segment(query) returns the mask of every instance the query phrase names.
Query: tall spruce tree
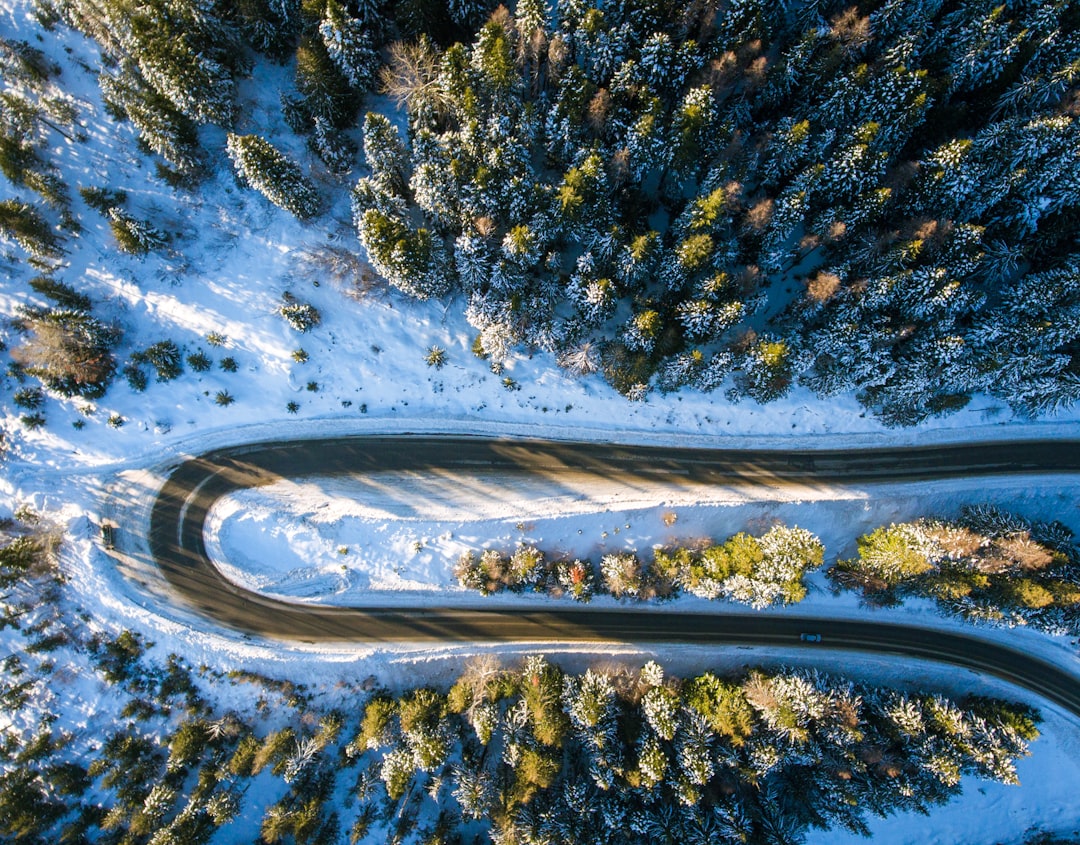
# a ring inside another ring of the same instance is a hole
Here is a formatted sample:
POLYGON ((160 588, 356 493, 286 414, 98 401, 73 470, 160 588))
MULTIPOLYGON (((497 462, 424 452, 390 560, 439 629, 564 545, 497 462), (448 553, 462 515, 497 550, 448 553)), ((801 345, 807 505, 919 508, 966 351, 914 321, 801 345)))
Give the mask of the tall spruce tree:
POLYGON ((227 138, 227 148, 238 178, 245 184, 257 190, 277 206, 292 213, 302 220, 317 215, 321 205, 319 194, 297 165, 266 140, 256 135, 237 135, 230 132, 227 138))

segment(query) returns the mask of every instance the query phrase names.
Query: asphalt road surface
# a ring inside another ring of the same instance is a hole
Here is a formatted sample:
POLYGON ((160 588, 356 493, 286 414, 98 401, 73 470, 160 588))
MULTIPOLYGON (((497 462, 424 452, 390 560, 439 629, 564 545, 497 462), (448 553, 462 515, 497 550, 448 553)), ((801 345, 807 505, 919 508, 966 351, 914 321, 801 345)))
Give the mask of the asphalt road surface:
POLYGON ((539 610, 468 608, 359 608, 301 605, 262 596, 228 582, 206 557, 203 524, 214 501, 236 489, 307 476, 363 475, 383 471, 453 474, 530 475, 574 485, 614 481, 647 489, 660 484, 670 488, 795 488, 1036 473, 1071 473, 1080 470, 1080 441, 1006 442, 871 450, 775 451, 684 449, 544 441, 422 436, 325 439, 256 444, 216 451, 178 464, 161 489, 151 511, 149 544, 154 560, 179 596, 208 617, 239 630, 273 638, 317 642, 614 642, 762 646, 852 650, 942 661, 1002 678, 1027 688, 1080 716, 1080 678, 1049 662, 976 637, 910 626, 863 621, 797 618, 787 616, 673 612, 669 609, 599 609, 581 605, 539 610), (821 643, 803 643, 801 633, 821 634, 821 643))

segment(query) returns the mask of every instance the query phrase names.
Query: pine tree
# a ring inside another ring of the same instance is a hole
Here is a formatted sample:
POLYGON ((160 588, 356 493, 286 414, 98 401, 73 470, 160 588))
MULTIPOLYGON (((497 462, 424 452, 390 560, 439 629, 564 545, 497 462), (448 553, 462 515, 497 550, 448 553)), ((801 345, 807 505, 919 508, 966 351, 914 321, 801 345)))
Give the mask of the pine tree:
POLYGON ((280 61, 284 59, 291 50, 299 33, 301 21, 300 3, 295 0, 235 0, 234 4, 241 36, 254 49, 280 61))
POLYGON ((13 355, 25 368, 29 374, 37 376, 50 389, 67 396, 82 396, 95 399, 102 396, 115 371, 116 363, 111 350, 119 338, 119 332, 105 325, 90 315, 79 311, 52 310, 27 312, 20 321, 31 336, 23 346, 13 350, 13 355))
POLYGON ((25 250, 32 255, 42 258, 58 258, 62 253, 59 239, 42 215, 32 205, 12 199, 0 201, 0 236, 12 238, 25 250))
POLYGON ((717 149, 725 133, 716 126, 717 113, 711 86, 706 85, 689 90, 672 116, 672 136, 673 158, 672 165, 676 173, 685 178, 695 175, 701 167, 717 149))
POLYGON ((230 133, 227 140, 227 148, 237 174, 243 182, 259 191, 277 206, 292 213, 301 219, 307 219, 317 214, 322 203, 314 187, 303 175, 299 167, 267 141, 256 135, 241 136, 230 133))
POLYGON ((766 402, 785 395, 789 389, 793 378, 792 352, 790 346, 784 341, 777 338, 761 337, 747 351, 743 360, 742 369, 738 382, 740 389, 759 402, 766 402))
POLYGON ((359 96, 332 58, 323 40, 312 37, 303 37, 296 51, 296 87, 301 99, 300 106, 311 121, 321 119, 335 128, 345 128, 351 124, 359 106, 359 96))
POLYGON ((973 338, 981 360, 992 369, 993 377, 989 383, 991 392, 1005 399, 1018 412, 1029 415, 1065 407, 1080 398, 1080 385, 1073 370, 1073 356, 1069 351, 1077 341, 1077 316, 1080 312, 1080 286, 1076 258, 1070 258, 1059 269, 1029 274, 1020 279, 1005 295, 1000 305, 981 316, 973 330, 973 338))
POLYGON ((148 221, 138 219, 118 207, 113 207, 108 210, 107 217, 111 230, 119 248, 124 252, 141 256, 165 246, 168 241, 168 235, 148 221))
POLYGON ((173 32, 160 36, 141 50, 136 56, 143 77, 184 115, 197 122, 214 123, 227 127, 231 125, 235 89, 230 69, 199 50, 187 33, 173 32))
POLYGON ((329 56, 343 76, 354 89, 364 91, 372 89, 377 78, 380 62, 376 43, 372 35, 372 25, 377 18, 351 18, 339 0, 327 0, 325 16, 319 26, 319 32, 329 56))
POLYGON ((404 292, 419 299, 425 299, 444 295, 453 285, 452 271, 441 242, 432 232, 423 228, 413 229, 404 222, 374 209, 369 209, 363 213, 358 222, 359 236, 374 268, 392 284, 404 292))
POLYGON ((980 2, 956 10, 942 18, 938 32, 931 42, 931 47, 945 43, 949 52, 948 70, 952 92, 972 90, 997 78, 1021 48, 1028 35, 1018 22, 1010 17, 1006 6, 995 6, 988 2, 980 2))
POLYGON ((405 187, 408 183, 409 156, 397 130, 385 116, 370 111, 365 118, 363 126, 363 150, 366 163, 371 172, 371 180, 379 189, 395 195, 404 196, 405 187))
POLYGON ((139 133, 141 139, 151 150, 159 155, 184 178, 193 179, 202 171, 203 154, 198 141, 196 123, 173 105, 170 101, 147 84, 133 62, 124 60, 114 72, 102 72, 99 81, 106 103, 128 117, 139 133))

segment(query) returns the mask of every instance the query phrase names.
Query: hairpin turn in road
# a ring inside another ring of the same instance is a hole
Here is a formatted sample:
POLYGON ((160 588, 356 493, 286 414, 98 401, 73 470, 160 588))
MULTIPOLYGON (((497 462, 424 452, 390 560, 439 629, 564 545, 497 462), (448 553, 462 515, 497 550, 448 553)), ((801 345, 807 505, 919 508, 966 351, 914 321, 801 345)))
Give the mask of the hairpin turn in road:
POLYGON ((216 451, 179 463, 160 490, 151 510, 149 544, 153 559, 178 595, 211 619, 245 632, 276 638, 307 641, 574 642, 694 643, 854 650, 942 661, 1001 678, 1030 689, 1080 717, 1080 678, 1053 663, 979 637, 897 624, 771 615, 672 612, 664 609, 602 609, 582 606, 536 609, 422 607, 416 609, 303 605, 258 595, 227 580, 208 559, 203 537, 204 520, 215 501, 237 489, 307 476, 362 475, 389 471, 421 473, 483 473, 505 477, 532 475, 579 485, 614 480, 645 489, 656 487, 689 490, 713 486, 787 488, 933 480, 1036 473, 1072 473, 1080 470, 1080 441, 1024 441, 881 449, 780 451, 662 448, 574 442, 427 436, 341 438, 254 444, 216 451), (799 636, 808 630, 821 634, 821 642, 807 642, 799 636))

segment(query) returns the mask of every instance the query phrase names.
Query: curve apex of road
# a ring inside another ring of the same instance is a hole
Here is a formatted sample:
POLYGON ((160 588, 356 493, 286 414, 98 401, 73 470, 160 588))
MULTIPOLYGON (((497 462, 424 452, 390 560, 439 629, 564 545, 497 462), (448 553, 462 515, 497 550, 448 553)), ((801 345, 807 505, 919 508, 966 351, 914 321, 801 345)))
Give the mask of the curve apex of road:
POLYGON ((1080 470, 1080 440, 1005 441, 936 446, 846 450, 758 450, 665 448, 562 441, 424 435, 420 436, 361 436, 251 444, 218 450, 180 462, 165 481, 152 505, 148 540, 151 557, 175 592, 199 612, 238 631, 287 640, 337 642, 616 642, 828 648, 889 654, 943 662, 990 674, 1033 691, 1080 718, 1080 678, 1057 664, 975 636, 889 623, 780 616, 569 607, 534 609, 341 607, 304 605, 258 595, 227 580, 208 558, 203 537, 205 519, 215 501, 233 491, 289 478, 369 473, 379 471, 537 473, 582 479, 615 477, 677 485, 776 486, 818 484, 858 484, 1038 473, 1073 473, 1080 470), (822 634, 822 643, 802 644, 799 635, 809 630, 822 634))

